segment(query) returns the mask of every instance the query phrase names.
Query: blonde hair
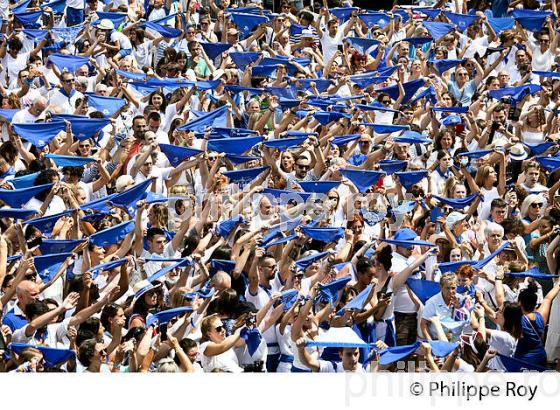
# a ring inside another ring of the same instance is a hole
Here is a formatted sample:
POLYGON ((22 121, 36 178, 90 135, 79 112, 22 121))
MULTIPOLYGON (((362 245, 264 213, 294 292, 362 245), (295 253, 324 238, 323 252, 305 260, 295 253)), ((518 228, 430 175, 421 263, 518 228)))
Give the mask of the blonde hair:
POLYGON ((203 342, 210 340, 209 338, 209 334, 213 329, 213 325, 218 319, 219 321, 219 317, 217 314, 213 314, 208 316, 202 320, 201 326, 201 330, 202 336, 200 340, 203 342))

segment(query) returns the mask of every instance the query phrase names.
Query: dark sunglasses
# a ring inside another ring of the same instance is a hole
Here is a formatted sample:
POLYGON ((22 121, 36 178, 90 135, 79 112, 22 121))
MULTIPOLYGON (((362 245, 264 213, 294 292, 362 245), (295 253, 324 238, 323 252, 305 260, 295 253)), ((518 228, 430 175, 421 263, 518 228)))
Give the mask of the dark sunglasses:
POLYGON ((531 206, 533 208, 538 208, 536 207, 542 208, 544 205, 544 203, 532 203, 531 206))
POLYGON ((297 167, 303 169, 309 169, 310 167, 311 166, 307 165, 296 164, 297 167))
POLYGON ((223 330, 224 330, 224 329, 223 325, 217 327, 216 326, 215 331, 219 333, 220 332, 223 330))

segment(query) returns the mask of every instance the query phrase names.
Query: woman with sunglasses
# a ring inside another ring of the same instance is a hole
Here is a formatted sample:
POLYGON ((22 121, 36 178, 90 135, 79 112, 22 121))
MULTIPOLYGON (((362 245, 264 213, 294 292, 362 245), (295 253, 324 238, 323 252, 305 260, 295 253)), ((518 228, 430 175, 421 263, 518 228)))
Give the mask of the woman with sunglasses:
POLYGON ((202 357, 201 363, 205 372, 217 372, 242 373, 244 369, 240 367, 238 358, 234 350, 235 347, 241 347, 245 345, 245 341, 240 338, 241 331, 244 327, 239 328, 230 336, 226 337, 226 330, 219 315, 211 315, 202 320, 201 326, 202 335, 200 342, 199 350, 202 357))
POLYGON ((483 80, 484 70, 474 58, 470 60, 476 68, 476 76, 470 81, 468 71, 463 67, 461 66, 457 68, 452 79, 448 82, 447 87, 450 93, 454 96, 461 106, 469 106, 471 103, 472 96, 476 93, 478 86, 483 80))
POLYGON ((524 234, 523 239, 527 245, 537 234, 537 231, 539 227, 540 218, 544 215, 545 200, 543 196, 538 194, 529 194, 523 201, 520 208, 520 214, 524 227, 524 234))

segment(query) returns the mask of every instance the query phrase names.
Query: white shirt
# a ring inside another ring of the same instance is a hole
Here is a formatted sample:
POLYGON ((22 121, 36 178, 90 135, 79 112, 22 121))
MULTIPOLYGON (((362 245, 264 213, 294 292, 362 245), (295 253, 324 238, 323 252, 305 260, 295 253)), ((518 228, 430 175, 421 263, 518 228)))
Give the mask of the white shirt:
MULTIPOLYGON (((394 293, 393 301, 391 303, 394 312, 405 313, 416 313, 417 309, 409 295, 406 285, 403 285, 399 290, 394 293)), ((393 252, 391 271, 398 273, 407 268, 411 263, 410 258, 406 258, 396 252, 393 252)), ((393 291, 393 278, 391 278, 388 287, 388 291, 393 291)), ((419 273, 410 276, 413 278, 419 278, 419 273)))
POLYGON ((203 368, 205 372, 210 372, 217 368, 226 372, 237 373, 242 373, 243 369, 239 365, 237 357, 233 349, 229 349, 223 353, 215 356, 206 356, 204 353, 210 341, 208 341, 201 344, 199 348, 201 355, 201 363, 203 368))
MULTIPOLYGON (((245 293, 245 297, 247 301, 253 303, 258 310, 264 307, 271 297, 270 295, 263 287, 259 286, 255 295, 251 294, 248 287, 246 288, 245 293)), ((263 338, 269 346, 268 351, 269 354, 278 354, 279 350, 276 332, 274 326, 271 326, 262 334, 263 338)), ((271 312, 272 308, 267 312, 267 317, 271 312)), ((277 291, 277 289, 271 289, 270 292, 277 291)))
POLYGON ((74 90, 70 97, 63 94, 60 89, 56 89, 51 92, 49 99, 49 105, 58 106, 64 114, 74 114, 76 105, 76 99, 83 98, 83 94, 79 92, 74 90))

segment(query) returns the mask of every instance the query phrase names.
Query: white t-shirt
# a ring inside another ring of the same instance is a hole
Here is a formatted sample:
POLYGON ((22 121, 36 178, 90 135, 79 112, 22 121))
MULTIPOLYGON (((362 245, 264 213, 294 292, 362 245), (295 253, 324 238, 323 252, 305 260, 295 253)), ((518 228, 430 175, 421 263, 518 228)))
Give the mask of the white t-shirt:
POLYGON ((206 351, 206 347, 212 342, 208 341, 201 344, 199 348, 201 355, 201 363, 203 368, 205 372, 211 372, 215 369, 219 369, 226 372, 235 373, 242 373, 243 369, 239 365, 238 359, 233 349, 230 349, 221 354, 214 356, 207 356, 203 353, 206 351))
MULTIPOLYGON (((391 303, 393 312, 406 313, 416 313, 417 309, 409 295, 406 285, 404 285, 395 293, 391 303)), ((398 273, 407 268, 412 262, 408 259, 394 251, 390 271, 398 273)), ((391 278, 387 290, 393 292, 393 278, 391 278)), ((413 278, 420 278, 418 272, 410 277, 413 278)))
MULTIPOLYGON (((56 214, 65 211, 66 207, 63 200, 58 195, 54 195, 44 215, 45 216, 55 215, 56 214)), ((44 203, 33 196, 24 206, 23 204, 23 209, 28 209, 39 210, 44 203)))
MULTIPOLYGON (((508 333, 504 331, 498 330, 492 330, 488 329, 490 334, 487 341, 489 346, 494 349, 500 354, 511 357, 514 355, 516 348, 517 344, 517 340, 513 336, 508 333)), ((499 359, 494 357, 488 362, 488 368, 495 370, 506 370, 499 359)))

